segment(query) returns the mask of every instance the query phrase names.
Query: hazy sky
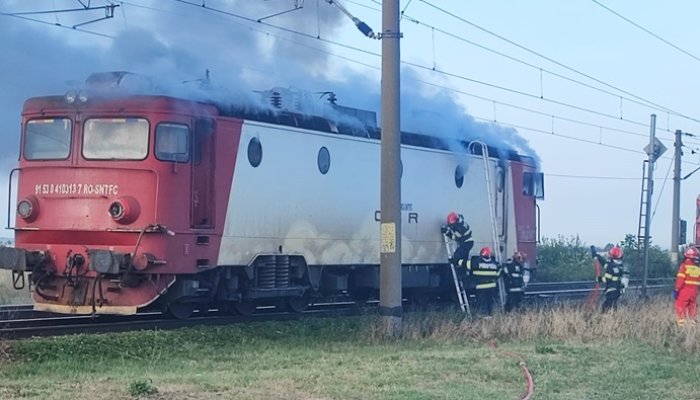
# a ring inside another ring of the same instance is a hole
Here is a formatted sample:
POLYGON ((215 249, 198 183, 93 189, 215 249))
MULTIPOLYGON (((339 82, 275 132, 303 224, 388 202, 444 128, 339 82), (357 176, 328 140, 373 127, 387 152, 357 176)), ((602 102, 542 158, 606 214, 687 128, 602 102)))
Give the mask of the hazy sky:
MULTIPOLYGON (((648 143, 650 114, 657 114, 657 136, 669 148, 657 164, 653 205, 655 210, 651 233, 655 242, 668 247, 671 229, 673 132, 677 129, 700 135, 700 115, 695 98, 700 91, 697 15, 700 4, 691 0, 667 2, 640 0, 536 0, 532 1, 402 0, 402 130, 414 131, 439 130, 445 135, 478 138, 508 143, 522 152, 536 152, 545 175, 546 199, 540 203, 542 236, 549 237, 579 235, 585 242, 601 246, 622 240, 625 234, 638 232, 643 147, 648 143), (640 25, 634 26, 603 6, 640 25)), ((8 171, 16 164, 22 102, 29 96, 62 93, 94 71, 125 70, 158 77, 163 83, 200 79, 209 68, 214 83, 239 93, 275 87, 295 87, 313 92, 336 91, 341 104, 378 110, 381 42, 363 37, 339 9, 323 0, 197 0, 194 5, 174 0, 133 0, 116 3, 114 18, 85 25, 75 30, 71 26, 105 16, 104 10, 10 16, 15 13, 105 6, 107 1, 50 0, 0 1, 0 134, 4 143, 0 150, 0 185, 6 188, 8 171), (299 10, 268 18, 264 18, 302 4, 299 10)), ((339 0, 341 5, 376 31, 381 31, 381 2, 372 0, 339 0)), ((700 172, 682 182, 681 218, 688 220, 688 236, 692 238, 696 198, 700 191, 700 172)), ((683 176, 700 166, 699 138, 685 137, 683 176)), ((6 220, 7 196, 0 196, 0 217, 6 220)))

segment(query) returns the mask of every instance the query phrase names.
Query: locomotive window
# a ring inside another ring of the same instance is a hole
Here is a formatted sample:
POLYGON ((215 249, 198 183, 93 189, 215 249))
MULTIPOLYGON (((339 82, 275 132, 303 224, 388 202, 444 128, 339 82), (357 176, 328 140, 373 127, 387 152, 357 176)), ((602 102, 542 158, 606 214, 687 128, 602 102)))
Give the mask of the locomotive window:
POLYGON ((464 180, 464 171, 462 166, 458 164, 455 170, 455 174, 454 179, 455 177, 455 183, 457 187, 457 188, 461 188, 463 186, 464 180))
POLYGON ((523 195, 530 197, 534 197, 538 199, 544 199, 544 173, 523 172, 523 195))
POLYGON ((255 137, 249 141, 247 152, 249 161, 252 166, 256 167, 260 165, 262 158, 262 148, 260 140, 255 137))
POLYGON ((41 119, 28 121, 25 128, 24 147, 24 157, 28 160, 52 160, 67 159, 70 154, 72 121, 66 118, 54 118, 50 119, 41 119))
POLYGON ((189 141, 189 130, 187 126, 173 123, 162 123, 157 126, 156 131, 155 154, 156 158, 163 161, 184 162, 188 162, 190 158, 189 141))
POLYGON ((108 119, 89 119, 85 121, 83 136, 83 156, 87 159, 110 160, 141 160, 146 158, 148 150, 149 124, 147 120, 140 118, 110 118, 108 119))
POLYGON ((330 166, 330 155, 328 149, 325 147, 321 147, 318 154, 317 161, 319 170, 322 174, 326 174, 329 170, 330 166))

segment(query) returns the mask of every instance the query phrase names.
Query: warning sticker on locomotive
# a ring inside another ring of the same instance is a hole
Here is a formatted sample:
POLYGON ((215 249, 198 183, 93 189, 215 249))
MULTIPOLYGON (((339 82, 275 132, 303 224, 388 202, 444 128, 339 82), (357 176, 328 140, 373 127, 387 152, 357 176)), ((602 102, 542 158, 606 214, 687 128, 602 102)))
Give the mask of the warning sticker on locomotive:
POLYGON ((76 195, 89 196, 114 196, 118 195, 119 189, 118 185, 114 184, 94 184, 72 183, 65 183, 61 184, 35 184, 35 195, 71 196, 76 195))

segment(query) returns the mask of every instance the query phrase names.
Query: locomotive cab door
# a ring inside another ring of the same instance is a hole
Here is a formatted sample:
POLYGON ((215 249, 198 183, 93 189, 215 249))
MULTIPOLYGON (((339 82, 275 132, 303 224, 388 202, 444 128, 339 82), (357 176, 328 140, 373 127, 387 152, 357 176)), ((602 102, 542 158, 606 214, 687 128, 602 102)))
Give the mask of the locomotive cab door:
POLYGON ((195 229, 206 229, 214 227, 214 188, 215 146, 214 121, 211 119, 197 119, 194 124, 193 145, 192 169, 191 178, 191 227, 195 229))

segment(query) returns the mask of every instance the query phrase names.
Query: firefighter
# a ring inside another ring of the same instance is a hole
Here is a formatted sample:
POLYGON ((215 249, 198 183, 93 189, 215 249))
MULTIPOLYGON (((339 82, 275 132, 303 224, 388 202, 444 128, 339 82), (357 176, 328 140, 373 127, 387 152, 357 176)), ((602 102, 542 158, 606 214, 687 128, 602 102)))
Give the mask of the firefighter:
POLYGON ((493 305, 494 301, 498 294, 497 282, 501 272, 501 269, 492 255, 492 250, 488 247, 483 247, 480 251, 479 255, 471 257, 466 266, 468 273, 467 287, 476 294, 476 309, 477 313, 489 315, 492 313, 493 305))
POLYGON ((449 261, 456 266, 465 266, 469 257, 470 252, 473 246, 472 232, 468 224, 466 224, 462 215, 455 212, 450 212, 447 217, 447 225, 441 228, 441 232, 450 239, 455 240, 458 244, 457 248, 449 261))
POLYGON ((524 278, 527 270, 524 264, 526 254, 516 250, 511 258, 508 259, 505 264, 503 270, 506 292, 507 296, 506 298, 505 311, 510 311, 519 307, 524 295, 526 282, 524 278))
POLYGON ((597 282, 601 283, 605 283, 605 300, 602 306, 602 312, 604 313, 612 309, 617 309, 617 302, 625 288, 623 281, 628 279, 626 270, 623 265, 623 250, 619 247, 615 246, 609 250, 607 260, 596 252, 595 246, 591 246, 591 253, 593 258, 597 259, 600 264, 604 269, 604 275, 596 278, 597 282))
POLYGON ((684 251, 685 260, 680 264, 674 287, 673 296, 675 302, 675 306, 678 326, 684 326, 687 318, 694 324, 697 314, 697 304, 698 288, 700 285, 700 268, 699 264, 700 258, 700 251, 694 247, 690 247, 684 251))

